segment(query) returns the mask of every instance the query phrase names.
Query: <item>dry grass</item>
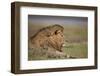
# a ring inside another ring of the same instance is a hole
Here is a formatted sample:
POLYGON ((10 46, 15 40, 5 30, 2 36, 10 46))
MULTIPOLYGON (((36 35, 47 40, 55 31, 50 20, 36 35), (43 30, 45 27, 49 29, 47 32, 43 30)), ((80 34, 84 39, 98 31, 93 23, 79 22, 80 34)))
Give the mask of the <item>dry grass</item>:
MULTIPOLYGON (((40 60, 55 59, 63 59, 67 58, 65 59, 71 58, 75 58, 73 57, 78 58, 87 58, 88 56, 88 48, 87 43, 88 45, 87 40, 87 28, 86 26, 82 27, 84 26, 65 26, 64 24, 63 28, 64 27, 65 44, 65 46, 63 48, 63 53, 55 51, 54 49, 48 48, 50 49, 45 49, 37 48, 29 49, 28 54, 28 60, 40 60)), ((31 36, 33 31, 31 31, 35 29, 36 28, 31 28, 31 30, 29 32, 29 36, 31 36)))

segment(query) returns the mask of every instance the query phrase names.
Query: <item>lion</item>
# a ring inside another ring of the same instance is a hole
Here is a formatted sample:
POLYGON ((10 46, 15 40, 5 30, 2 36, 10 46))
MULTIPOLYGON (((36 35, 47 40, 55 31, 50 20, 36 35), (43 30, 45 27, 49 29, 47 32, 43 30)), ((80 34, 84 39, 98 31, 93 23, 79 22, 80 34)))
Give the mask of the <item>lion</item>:
POLYGON ((57 24, 53 24, 55 25, 48 26, 41 29, 34 35, 31 37, 30 36, 29 43, 29 47, 30 47, 33 48, 31 47, 42 48, 52 48, 60 52, 62 52, 62 48, 64 43, 64 37, 63 33, 64 29, 61 25, 57 24))
POLYGON ((61 25, 57 24, 53 24, 55 25, 48 26, 43 28, 39 30, 38 31, 37 33, 29 38, 29 49, 30 51, 28 52, 32 52, 29 54, 33 57, 30 58, 42 59, 49 58, 58 58, 56 59, 61 58, 71 58, 71 56, 67 54, 63 51, 63 45, 65 44, 64 33, 63 35, 64 29, 61 25))

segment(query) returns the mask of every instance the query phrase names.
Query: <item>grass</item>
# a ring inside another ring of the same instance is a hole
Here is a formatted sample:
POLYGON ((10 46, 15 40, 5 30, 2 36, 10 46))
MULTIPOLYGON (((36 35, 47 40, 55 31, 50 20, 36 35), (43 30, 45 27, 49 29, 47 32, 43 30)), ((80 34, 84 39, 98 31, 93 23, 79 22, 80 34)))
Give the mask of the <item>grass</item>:
POLYGON ((87 50, 87 43, 83 42, 84 43, 74 43, 66 44, 68 45, 63 48, 63 49, 65 53, 73 57, 80 58, 87 58, 87 53, 88 55, 87 50))
MULTIPOLYGON (((82 27, 84 26, 65 26, 64 24, 63 28, 64 26, 64 30, 65 42, 65 46, 63 48, 63 52, 67 55, 72 56, 70 57, 81 58, 87 58, 88 56, 88 48, 87 43, 88 45, 87 40, 87 26, 82 27)), ((62 59, 63 57, 59 58, 60 57, 54 57, 56 56, 51 54, 51 55, 49 55, 44 51, 48 51, 45 49, 46 50, 42 49, 38 48, 39 49, 35 48, 31 50, 29 48, 28 55, 28 60, 40 60, 55 59, 62 59), (51 56, 52 55, 52 56, 51 58, 51 56)), ((29 31, 31 31, 31 33, 28 35, 32 35, 31 34, 34 29, 30 28, 33 29, 29 31)), ((68 58, 66 57, 64 57, 64 58, 68 58)))
MULTIPOLYGON (((70 57, 81 58, 87 58, 88 56, 88 55, 87 51, 88 53, 87 48, 87 43, 83 42, 84 43, 71 43, 67 44, 69 43, 65 44, 68 45, 63 47, 63 52, 67 55, 72 56, 70 57)), ((51 53, 48 53, 44 52, 48 50, 38 49, 40 48, 36 49, 29 50, 28 54, 29 56, 28 57, 29 59, 27 60, 41 60, 54 59, 65 59, 66 58, 67 60, 67 57, 62 58, 56 57, 54 57, 54 55, 55 53, 51 55, 47 55, 49 54, 51 53), (34 51, 33 52, 33 50, 34 50, 34 51)))

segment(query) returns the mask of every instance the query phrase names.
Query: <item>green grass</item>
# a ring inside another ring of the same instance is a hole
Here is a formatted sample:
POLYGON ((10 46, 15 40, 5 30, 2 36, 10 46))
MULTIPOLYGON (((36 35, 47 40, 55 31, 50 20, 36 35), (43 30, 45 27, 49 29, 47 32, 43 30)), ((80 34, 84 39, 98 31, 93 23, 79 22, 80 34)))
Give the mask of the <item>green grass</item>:
POLYGON ((87 50, 87 43, 83 42, 85 43, 70 43, 65 45, 68 45, 63 48, 63 49, 65 53, 73 57, 80 58, 87 58, 88 51, 87 50))
MULTIPOLYGON (((72 56, 70 57, 81 58, 87 58, 88 57, 87 44, 88 43, 85 42, 81 43, 66 43, 66 45, 68 45, 63 47, 63 52, 67 55, 72 56)), ((64 58, 68 59, 66 58, 68 57, 62 58, 55 57, 57 58, 53 57, 53 54, 52 57, 48 57, 48 56, 45 51, 48 51, 46 50, 41 50, 38 48, 39 49, 34 49, 34 51, 29 50, 28 54, 29 56, 28 55, 28 60, 42 60, 55 59, 66 59, 64 58)))
POLYGON ((42 60, 45 59, 43 60, 48 59, 45 53, 45 50, 43 50, 39 48, 35 48, 33 49, 28 51, 28 60, 42 60))
MULTIPOLYGON (((63 26, 64 28, 64 32, 65 42, 65 46, 63 48, 64 53, 70 56, 77 58, 87 58, 88 56, 88 47, 87 44, 88 46, 87 39, 87 33, 88 29, 87 31, 87 26, 82 27, 84 26, 63 26), (68 42, 66 42, 67 39, 68 42)), ((43 50, 37 51, 40 49, 34 49, 34 51, 29 50, 28 53, 28 60, 40 60, 55 59, 59 59, 61 58, 49 57, 48 56, 45 52, 46 50, 45 51, 43 50)), ((30 30, 29 34, 31 37, 32 31, 33 30, 34 30, 33 28, 32 30, 30 30)))

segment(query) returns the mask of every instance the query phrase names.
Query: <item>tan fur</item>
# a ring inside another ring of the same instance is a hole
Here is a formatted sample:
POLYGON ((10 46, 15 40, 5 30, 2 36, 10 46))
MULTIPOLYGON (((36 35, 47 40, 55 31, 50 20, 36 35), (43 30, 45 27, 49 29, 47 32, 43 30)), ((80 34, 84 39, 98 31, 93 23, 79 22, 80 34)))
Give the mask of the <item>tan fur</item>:
POLYGON ((62 46, 64 42, 64 38, 63 33, 64 28, 61 26, 57 24, 50 26, 40 29, 35 35, 30 38, 29 43, 29 48, 31 46, 32 47, 43 48, 47 48, 48 47, 53 48, 59 51, 62 51, 62 46))

